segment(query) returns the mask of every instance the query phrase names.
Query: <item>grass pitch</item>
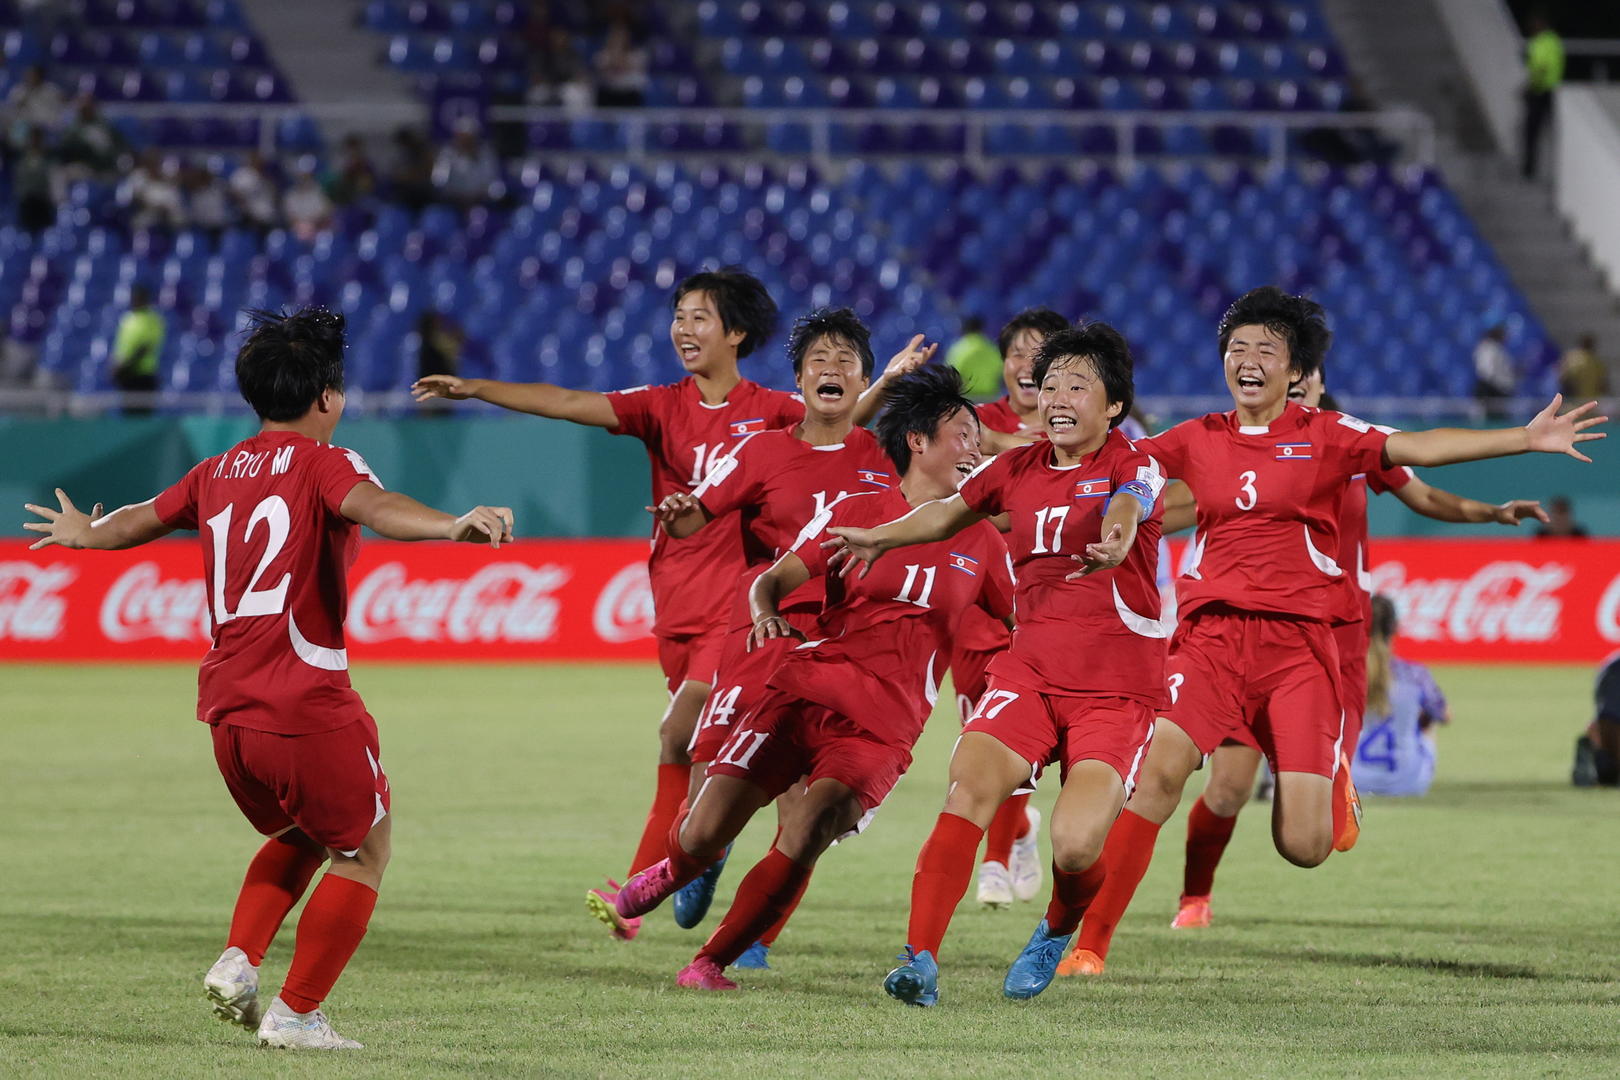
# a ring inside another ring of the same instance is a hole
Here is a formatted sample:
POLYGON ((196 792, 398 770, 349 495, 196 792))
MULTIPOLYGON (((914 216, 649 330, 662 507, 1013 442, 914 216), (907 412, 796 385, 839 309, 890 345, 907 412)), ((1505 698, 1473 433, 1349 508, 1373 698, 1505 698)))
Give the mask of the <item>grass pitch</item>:
MULTIPOLYGON (((190 667, 0 667, 0 1074, 169 1077, 257 1074, 415 1077, 453 1074, 670 1077, 1098 1075, 1203 1076, 1615 1076, 1620 1056, 1620 955, 1615 912, 1617 795, 1567 786, 1570 743, 1590 709, 1586 669, 1445 668, 1437 672, 1457 721, 1443 736, 1438 784, 1427 800, 1371 802, 1359 849, 1311 872, 1290 868, 1271 850, 1264 806, 1246 812, 1217 881, 1214 928, 1171 932, 1185 819, 1173 818, 1101 980, 1060 982, 1032 1003, 1003 1001, 999 980, 1042 912, 1034 903, 988 913, 965 901, 944 949, 941 1008, 910 1010, 884 997, 878 984, 903 940, 912 863, 941 801, 955 718, 937 715, 906 778, 868 835, 827 855, 768 972, 742 972, 743 993, 721 996, 676 990, 673 982, 770 836, 762 820, 741 841, 704 929, 685 933, 659 910, 633 945, 614 942, 583 912, 584 889, 624 870, 647 805, 661 692, 653 670, 621 667, 362 667, 355 680, 381 725, 385 761, 395 792, 395 855, 370 934, 327 1007, 340 1030, 368 1044, 361 1054, 299 1058, 257 1050, 248 1034, 212 1020, 199 989, 202 973, 220 950, 240 875, 257 842, 217 779, 205 730, 191 719, 194 672, 190 667)), ((271 989, 286 968, 291 920, 264 966, 271 989)))

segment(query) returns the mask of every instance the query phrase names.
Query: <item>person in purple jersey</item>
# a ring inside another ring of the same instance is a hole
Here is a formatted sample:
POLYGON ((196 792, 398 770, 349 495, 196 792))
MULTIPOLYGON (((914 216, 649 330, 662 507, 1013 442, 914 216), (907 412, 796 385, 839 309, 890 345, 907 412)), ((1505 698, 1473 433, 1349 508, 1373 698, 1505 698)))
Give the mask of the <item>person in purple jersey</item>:
POLYGON ((1399 626, 1393 602, 1379 594, 1372 598, 1365 720, 1352 767, 1354 781, 1362 794, 1389 796, 1419 796, 1427 793, 1433 781, 1436 762, 1436 729, 1450 720, 1448 703, 1425 666, 1398 658, 1392 652, 1392 643, 1399 626))

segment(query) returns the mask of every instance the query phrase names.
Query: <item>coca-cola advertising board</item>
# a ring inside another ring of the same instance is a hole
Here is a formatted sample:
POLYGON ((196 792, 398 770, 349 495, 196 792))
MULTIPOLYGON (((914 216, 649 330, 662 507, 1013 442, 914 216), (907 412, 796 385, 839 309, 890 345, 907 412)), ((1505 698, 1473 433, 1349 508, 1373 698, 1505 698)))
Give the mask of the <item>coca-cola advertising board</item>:
MULTIPOLYGON (((494 551, 472 545, 365 543, 351 575, 347 643, 359 658, 373 660, 652 660, 652 602, 645 569, 646 543, 632 540, 522 541, 494 551)), ((1393 597, 1402 615, 1400 652, 1417 661, 1594 662, 1620 647, 1620 541, 1375 540, 1369 577, 1374 589, 1393 597)), ((172 540, 125 552, 28 551, 26 540, 0 540, 0 659, 135 660, 197 659, 208 645, 208 611, 196 545, 172 540)))

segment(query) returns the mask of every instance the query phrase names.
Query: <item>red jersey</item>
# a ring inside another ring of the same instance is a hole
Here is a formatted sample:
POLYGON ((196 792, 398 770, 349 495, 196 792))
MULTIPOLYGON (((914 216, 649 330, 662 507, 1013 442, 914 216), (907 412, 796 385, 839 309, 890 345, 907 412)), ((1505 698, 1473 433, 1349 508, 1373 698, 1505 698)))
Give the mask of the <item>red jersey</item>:
POLYGON ((1011 406, 1009 397, 1005 396, 996 401, 976 406, 977 415, 982 426, 999 432, 1015 434, 1035 434, 1037 429, 1026 426, 1011 406))
MULTIPOLYGON (((732 628, 751 625, 747 603, 748 585, 775 559, 797 545, 801 531, 820 531, 824 524, 816 524, 835 506, 854 495, 887 489, 899 484, 894 465, 870 431, 855 426, 842 444, 815 447, 796 437, 791 427, 750 436, 712 470, 694 494, 716 519, 737 510, 745 528, 744 555, 751 572, 744 574, 742 566, 729 568, 729 577, 714 586, 732 606, 732 628)), ((784 614, 810 614, 820 609, 824 595, 823 582, 814 578, 782 604, 784 614)))
POLYGON ((161 520, 177 529, 200 529, 212 627, 212 646, 200 665, 198 719, 211 724, 226 723, 283 735, 313 734, 341 727, 366 715, 360 698, 350 685, 343 627, 348 595, 346 574, 358 550, 358 527, 339 514, 344 497, 360 482, 380 483, 357 453, 286 431, 263 432, 193 467, 184 478, 155 498, 154 509, 161 520))
POLYGON ((1016 447, 980 466, 963 484, 960 495, 973 510, 988 515, 1010 513, 1011 531, 1007 536, 1016 580, 1016 621, 1011 648, 991 660, 989 672, 1049 694, 1118 696, 1156 704, 1162 695, 1166 632, 1160 623, 1160 596, 1156 583, 1161 531, 1163 476, 1154 460, 1117 430, 1110 431, 1101 448, 1077 465, 1060 467, 1053 464, 1053 449, 1047 441, 1016 447), (1137 497, 1152 503, 1126 559, 1118 567, 1069 582, 1064 578, 1082 567, 1071 558, 1101 538, 1101 521, 1112 497, 1137 497))
POLYGON ((1281 614, 1320 621, 1343 622, 1356 618, 1356 606, 1347 577, 1355 571, 1340 564, 1342 505, 1352 476, 1383 471, 1383 449, 1389 433, 1352 416, 1289 403, 1282 414, 1267 426, 1240 426, 1234 411, 1188 420, 1139 444, 1159 461, 1168 477, 1185 480, 1197 501, 1197 525, 1190 564, 1177 584, 1181 618, 1215 603, 1242 611, 1281 614))
MULTIPOLYGON (((673 384, 635 388, 606 394, 619 421, 614 433, 634 436, 645 443, 652 472, 652 499, 654 506, 671 492, 695 490, 712 467, 750 434, 799 423, 803 416, 803 402, 795 396, 742 380, 718 406, 705 403, 693 377, 673 384)), ((660 636, 680 636, 700 633, 724 621, 729 588, 744 568, 740 521, 719 522, 684 540, 673 539, 654 523, 649 570, 655 608, 655 633, 660 636)))
MULTIPOLYGON (((976 607, 1000 620, 1012 611, 1012 571, 1001 535, 987 522, 981 522, 948 540, 904 548, 875 563, 865 577, 837 578, 826 584, 827 603, 808 633, 810 639, 788 652, 767 685, 832 709, 888 745, 909 749, 917 740, 935 703, 948 660, 949 634, 967 609, 976 607)), ((820 528, 804 530, 793 550, 810 570, 813 580, 826 581, 825 526, 872 527, 906 515, 912 508, 898 490, 856 493, 817 520, 820 528)))

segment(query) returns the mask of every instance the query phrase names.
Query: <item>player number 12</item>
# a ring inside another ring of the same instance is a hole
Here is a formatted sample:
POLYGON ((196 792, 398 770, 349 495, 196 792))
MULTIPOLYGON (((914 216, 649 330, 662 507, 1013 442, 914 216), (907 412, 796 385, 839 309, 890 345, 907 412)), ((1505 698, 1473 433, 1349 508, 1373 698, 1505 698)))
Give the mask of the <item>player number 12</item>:
POLYGON ((257 504, 249 518, 242 540, 246 544, 262 521, 269 531, 265 550, 234 613, 226 608, 225 585, 227 573, 228 537, 235 504, 228 504, 218 514, 204 522, 212 534, 213 554, 213 613, 216 627, 236 618, 280 614, 285 608, 291 574, 286 572, 274 588, 260 590, 258 584, 266 570, 285 545, 290 529, 290 513, 285 501, 280 495, 271 495, 257 504))

